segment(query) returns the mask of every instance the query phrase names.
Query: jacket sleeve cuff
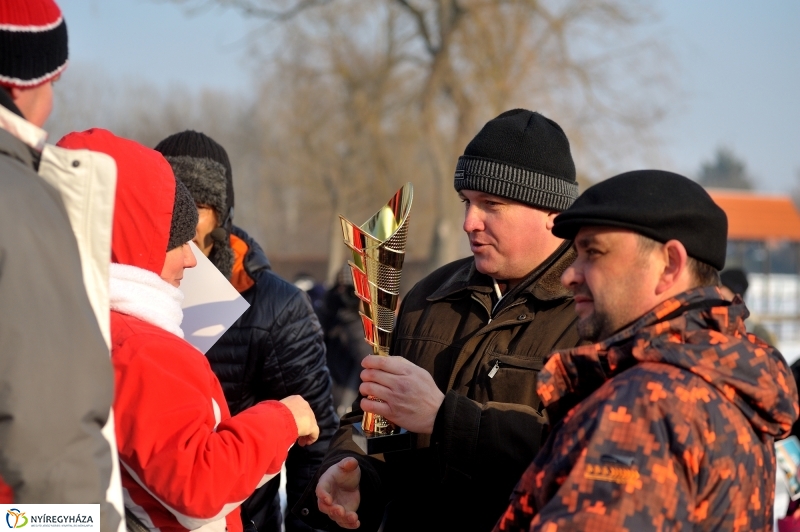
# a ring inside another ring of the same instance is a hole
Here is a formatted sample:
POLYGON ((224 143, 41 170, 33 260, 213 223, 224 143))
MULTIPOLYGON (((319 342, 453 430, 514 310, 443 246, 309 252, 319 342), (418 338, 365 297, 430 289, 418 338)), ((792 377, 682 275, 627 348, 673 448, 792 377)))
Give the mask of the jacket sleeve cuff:
POLYGON ((432 441, 437 448, 440 466, 442 471, 443 479, 449 481, 470 480, 472 476, 471 465, 475 463, 482 410, 481 405, 461 395, 451 389, 446 395, 435 420, 432 436, 432 441))
MULTIPOLYGON (((382 521, 386 504, 381 495, 381 482, 379 474, 367 461, 363 456, 353 454, 352 457, 358 460, 361 471, 361 480, 359 486, 361 500, 357 512, 361 525, 359 530, 366 532, 377 531, 382 521)), ((336 457, 336 461, 323 463, 312 481, 307 487, 300 500, 290 511, 313 529, 336 531, 343 530, 325 514, 319 511, 315 492, 318 480, 322 473, 346 457, 345 453, 336 457)))

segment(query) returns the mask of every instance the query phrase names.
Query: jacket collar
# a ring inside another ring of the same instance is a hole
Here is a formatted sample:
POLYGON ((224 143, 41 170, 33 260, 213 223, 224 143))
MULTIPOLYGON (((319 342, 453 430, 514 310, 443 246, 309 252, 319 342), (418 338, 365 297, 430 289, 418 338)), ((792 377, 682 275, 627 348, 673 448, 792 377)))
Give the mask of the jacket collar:
POLYGON ((42 129, 18 115, 4 106, 0 105, 0 128, 5 130, 28 146, 40 152, 44 147, 47 137, 47 133, 42 129))
POLYGON ((639 363, 658 363, 673 366, 694 374, 718 389, 726 398, 737 406, 757 431, 777 436, 787 434, 797 414, 797 396, 793 378, 782 356, 774 349, 747 332, 743 323, 750 313, 738 296, 731 302, 725 301, 717 287, 691 289, 661 303, 630 325, 602 342, 556 352, 551 356, 538 376, 537 391, 545 404, 552 423, 556 423, 578 404, 591 395, 607 381, 639 363))
MULTIPOLYGON (((571 241, 566 241, 530 274, 527 278, 511 291, 504 298, 511 294, 528 294, 541 301, 547 301, 571 297, 571 292, 560 284, 560 276, 575 259, 575 254, 571 241)), ((465 263, 458 269, 433 293, 426 299, 430 301, 436 301, 452 296, 461 292, 468 294, 472 292, 489 293, 493 291, 492 278, 477 271, 474 259, 465 263)))
POLYGON ((234 256, 234 262, 231 279, 231 282, 241 294, 250 288, 255 284, 255 275, 263 270, 271 270, 271 265, 265 253, 259 244, 254 240, 242 229, 234 225, 231 229, 230 237, 230 241, 234 256))
POLYGON ((686 312, 701 303, 727 305, 717 288, 698 288, 682 293, 675 297, 662 302, 628 326, 603 341, 552 353, 538 377, 537 391, 546 406, 551 423, 555 423, 566 415, 569 410, 588 397, 609 379, 636 364, 636 360, 631 356, 632 346, 638 341, 648 343, 667 329, 656 325, 686 312))
POLYGON ((35 171, 36 165, 34 158, 34 154, 31 149, 11 133, 0 127, 0 155, 9 157, 18 161, 25 166, 35 171))

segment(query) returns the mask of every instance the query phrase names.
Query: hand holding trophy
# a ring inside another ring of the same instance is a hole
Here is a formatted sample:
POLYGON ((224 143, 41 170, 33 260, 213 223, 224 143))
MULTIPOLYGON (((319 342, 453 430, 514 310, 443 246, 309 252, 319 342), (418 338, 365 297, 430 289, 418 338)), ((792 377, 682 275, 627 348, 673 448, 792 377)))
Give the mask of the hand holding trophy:
MULTIPOLYGON (((340 215, 341 224, 345 243, 352 251, 353 261, 349 262, 356 294, 363 303, 363 312, 360 313, 366 340, 371 346, 375 355, 389 356, 398 303, 401 273, 405 255, 409 213, 413 197, 413 186, 409 182, 394 194, 390 201, 363 224, 357 226, 340 215)), ((361 424, 356 425, 358 436, 355 441, 368 455, 410 448, 410 436, 408 432, 396 426, 384 417, 365 412, 361 424)))

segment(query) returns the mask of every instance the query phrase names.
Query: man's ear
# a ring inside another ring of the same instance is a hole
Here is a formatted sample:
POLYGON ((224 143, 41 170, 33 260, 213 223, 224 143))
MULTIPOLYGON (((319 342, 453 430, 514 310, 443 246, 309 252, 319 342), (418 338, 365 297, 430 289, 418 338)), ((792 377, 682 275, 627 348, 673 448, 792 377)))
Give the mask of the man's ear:
POLYGON ((10 86, 12 87, 7 87, 7 90, 11 98, 14 102, 16 104, 20 97, 24 89, 22 89, 18 87, 10 86))
POLYGON ((656 287, 656 294, 660 295, 677 287, 676 293, 682 292, 686 289, 683 285, 687 281, 689 273, 687 267, 688 256, 685 248, 682 243, 677 240, 669 240, 661 246, 661 254, 663 261, 663 269, 656 287))
POLYGON ((560 212, 549 212, 546 219, 546 229, 552 232, 552 230, 554 226, 554 218, 560 214, 560 212))

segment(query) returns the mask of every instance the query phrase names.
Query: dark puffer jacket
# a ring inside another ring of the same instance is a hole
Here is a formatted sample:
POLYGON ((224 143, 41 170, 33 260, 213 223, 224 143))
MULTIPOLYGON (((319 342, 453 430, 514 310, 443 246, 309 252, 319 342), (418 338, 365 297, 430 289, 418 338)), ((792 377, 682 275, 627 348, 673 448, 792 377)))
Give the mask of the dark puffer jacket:
MULTIPOLYGON (((262 248, 242 230, 233 226, 231 244, 236 255, 232 282, 251 306, 207 353, 208 359, 221 384, 232 415, 266 399, 281 399, 290 395, 300 395, 308 401, 314 411, 320 430, 319 440, 309 447, 292 446, 287 461, 287 496, 289 507, 297 501, 321 463, 338 423, 332 404, 330 375, 328 371, 322 330, 306 294, 274 273, 262 248)), ((242 516, 246 529, 254 525, 259 532, 280 531, 281 513, 278 493, 280 478, 276 477, 253 494, 242 506, 242 516)), ((286 531, 312 530, 287 512, 286 531)))

